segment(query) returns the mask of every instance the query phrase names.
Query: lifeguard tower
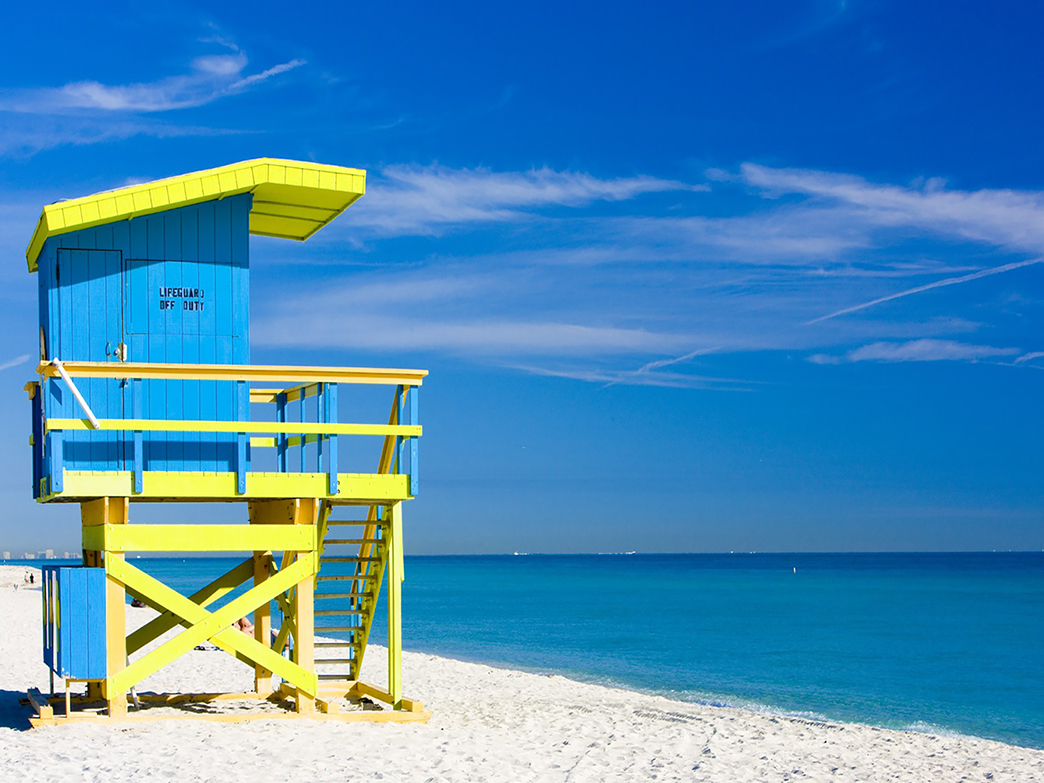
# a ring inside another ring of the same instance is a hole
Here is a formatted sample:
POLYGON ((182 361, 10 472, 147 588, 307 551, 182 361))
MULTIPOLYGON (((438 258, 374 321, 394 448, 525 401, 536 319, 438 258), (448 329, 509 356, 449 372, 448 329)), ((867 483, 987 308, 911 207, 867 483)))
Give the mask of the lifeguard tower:
POLYGON ((257 699, 259 710, 209 714, 218 720, 298 716, 339 720, 424 721, 430 716, 420 703, 402 697, 401 656, 402 504, 418 490, 418 392, 426 371, 336 367, 264 366, 249 364, 249 234, 306 240, 365 194, 365 171, 277 159, 258 159, 44 206, 27 251, 28 268, 39 278, 40 378, 25 385, 32 405, 33 495, 41 503, 78 503, 81 507, 83 566, 44 569, 44 658, 53 673, 50 697, 30 689, 34 726, 71 719, 131 720, 170 716, 172 705, 194 703, 196 718, 208 715, 203 707, 234 699, 257 699), (133 694, 140 681, 207 641, 254 669, 254 691, 246 693, 133 694), (244 560, 186 597, 133 564, 136 554, 243 552, 244 560), (358 680, 382 584, 388 613, 388 671, 386 688, 358 680), (161 502, 232 503, 227 524, 148 523, 148 504, 161 502), (338 404, 355 385, 391 387, 390 415, 372 423, 342 423, 338 404), (343 439, 369 437, 373 446, 371 472, 343 472, 343 439), (127 634, 124 602, 129 594, 156 610, 159 616, 127 634), (251 612, 255 623, 252 637, 232 625, 251 612), (65 678, 65 698, 54 694, 54 674, 65 678), (69 683, 86 682, 86 692, 71 698, 69 683))

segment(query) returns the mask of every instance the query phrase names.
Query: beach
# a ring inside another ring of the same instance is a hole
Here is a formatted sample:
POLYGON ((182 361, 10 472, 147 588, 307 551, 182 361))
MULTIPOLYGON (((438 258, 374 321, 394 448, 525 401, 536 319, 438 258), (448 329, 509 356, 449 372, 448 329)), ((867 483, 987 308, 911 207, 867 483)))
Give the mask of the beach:
MULTIPOLYGON (((320 781, 360 778, 399 781, 589 781, 620 780, 761 781, 789 780, 1044 781, 1044 752, 971 737, 945 736, 778 716, 730 708, 704 706, 547 676, 408 652, 404 656, 405 694, 422 701, 434 714, 428 725, 345 723, 304 720, 262 721, 228 724, 189 719, 135 724, 86 724, 28 729, 29 709, 16 702, 28 687, 48 688, 48 671, 40 659, 40 590, 22 584, 25 567, 0 568, 0 712, 0 767, 3 779, 104 780, 252 781, 275 775, 281 780, 320 781)), ((252 671, 224 653, 212 650, 193 651, 143 682, 138 691, 244 691, 252 689, 252 671)), ((371 644, 366 660, 364 679, 382 685, 385 649, 371 644)), ((129 628, 152 618, 152 610, 127 607, 129 628)))

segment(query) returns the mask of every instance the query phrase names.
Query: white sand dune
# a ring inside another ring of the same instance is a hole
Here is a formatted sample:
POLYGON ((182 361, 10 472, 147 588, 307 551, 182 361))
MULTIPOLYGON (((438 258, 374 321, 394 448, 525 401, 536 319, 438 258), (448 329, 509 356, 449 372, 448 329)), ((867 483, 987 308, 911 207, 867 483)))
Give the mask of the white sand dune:
MULTIPOLYGON (((389 725, 308 721, 256 721, 239 725, 187 720, 126 725, 87 724, 28 729, 28 710, 16 702, 28 686, 47 687, 47 671, 41 660, 39 590, 22 587, 20 572, 0 577, 0 765, 0 780, 141 781, 342 781, 348 779, 404 781, 629 781, 640 780, 735 781, 1044 781, 1044 752, 974 738, 941 736, 770 716, 736 709, 697 706, 631 692, 413 653, 404 655, 406 693, 435 711, 428 725, 389 725)), ((143 683, 140 690, 250 690, 252 671, 215 649, 192 652, 143 683)), ((365 679, 381 684, 385 650, 372 646, 367 656, 365 679)), ((153 615, 150 610, 128 608, 129 625, 137 625, 153 615)))

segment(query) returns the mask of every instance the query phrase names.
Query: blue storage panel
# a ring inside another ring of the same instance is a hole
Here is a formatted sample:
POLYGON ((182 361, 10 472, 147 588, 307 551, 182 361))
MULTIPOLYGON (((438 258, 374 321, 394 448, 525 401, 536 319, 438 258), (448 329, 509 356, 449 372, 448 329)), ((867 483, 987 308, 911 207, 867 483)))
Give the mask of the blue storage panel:
POLYGON ((43 652, 45 664, 57 675, 78 680, 105 680, 107 673, 106 644, 106 579, 104 569, 79 566, 45 566, 42 570, 43 580, 42 584, 44 621, 43 652))

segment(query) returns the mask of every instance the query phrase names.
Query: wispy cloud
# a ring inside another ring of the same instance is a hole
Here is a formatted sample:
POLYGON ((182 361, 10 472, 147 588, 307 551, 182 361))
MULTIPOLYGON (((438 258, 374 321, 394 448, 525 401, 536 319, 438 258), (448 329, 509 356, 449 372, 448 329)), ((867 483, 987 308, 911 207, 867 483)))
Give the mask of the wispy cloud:
POLYGON ((1019 349, 970 344, 948 340, 930 339, 922 339, 903 342, 876 342, 856 349, 840 356, 816 354, 809 357, 809 361, 819 364, 834 364, 869 361, 876 362, 923 362, 946 361, 975 361, 1007 357, 1022 353, 1019 349))
POLYGON ((0 371, 2 371, 19 366, 27 362, 31 358, 29 354, 25 354, 8 361, 0 363, 0 371))
POLYGON ((220 99, 251 91, 281 75, 304 65, 305 60, 293 59, 251 74, 246 53, 228 39, 212 37, 206 41, 231 51, 197 57, 188 62, 187 72, 147 82, 108 83, 92 80, 73 81, 57 87, 6 89, 0 90, 0 155, 29 157, 40 151, 68 145, 85 145, 124 140, 139 136, 158 138, 222 135, 245 132, 238 129, 226 129, 152 119, 158 115, 204 106, 220 99))
POLYGON ((167 138, 238 135, 250 132, 232 129, 204 127, 192 125, 180 125, 143 119, 112 120, 102 121, 92 118, 50 117, 18 117, 0 129, 0 155, 21 156, 31 156, 41 151, 63 146, 82 146, 114 141, 122 141, 136 137, 167 138))
POLYGON ((855 176, 828 172, 793 169, 776 169, 749 163, 741 166, 741 179, 771 196, 801 194, 854 208, 853 216, 878 227, 899 228, 906 227, 1010 249, 1038 253, 1044 250, 1044 192, 983 189, 976 191, 947 190, 943 180, 932 179, 907 187, 889 184, 876 184, 855 176))
POLYGON ((438 234, 449 227, 472 224, 517 221, 532 211, 553 206, 578 207, 597 202, 627 201, 645 193, 703 190, 707 187, 646 176, 600 178, 584 173, 543 168, 517 172, 498 172, 483 168, 469 169, 451 168, 434 164, 427 166, 391 166, 384 168, 370 185, 368 197, 353 209, 351 224, 354 228, 367 227, 382 235, 438 234))
POLYGON ((252 330, 252 343, 262 346, 295 346, 300 344, 300 329, 308 329, 310 347, 343 348, 404 352, 433 351, 485 357, 511 355, 576 355, 592 357, 602 355, 656 353, 674 350, 686 337, 681 335, 610 326, 533 320, 491 319, 453 320, 445 318, 389 317, 373 313, 359 314, 347 313, 337 317, 337 329, 331 329, 329 314, 325 312, 313 314, 287 314, 282 317, 266 318, 258 328, 252 330))
POLYGON ((652 370, 640 373, 632 370, 592 369, 581 367, 553 368, 529 365, 512 365, 513 369, 541 376, 570 379, 601 384, 605 387, 620 385, 727 391, 750 391, 754 383, 738 379, 652 370))
POLYGON ((0 111, 23 113, 56 115, 89 111, 133 113, 154 113, 201 106, 226 96, 234 94, 305 64, 305 60, 295 59, 253 74, 244 73, 249 61, 244 51, 238 50, 232 53, 197 57, 191 61, 188 73, 148 82, 121 84, 103 84, 97 81, 76 81, 54 88, 10 90, 0 93, 0 111))

